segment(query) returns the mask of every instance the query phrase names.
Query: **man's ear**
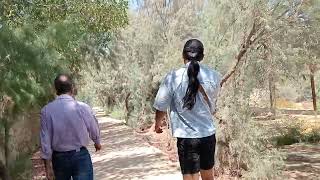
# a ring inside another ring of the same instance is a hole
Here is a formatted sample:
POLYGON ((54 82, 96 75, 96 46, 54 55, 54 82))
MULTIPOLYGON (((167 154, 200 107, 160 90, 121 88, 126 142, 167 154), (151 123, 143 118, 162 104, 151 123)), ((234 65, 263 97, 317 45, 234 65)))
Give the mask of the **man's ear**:
POLYGON ((53 87, 51 88, 50 89, 50 94, 54 97, 58 96, 57 93, 56 89, 53 87))
POLYGON ((73 96, 76 96, 78 92, 78 89, 74 86, 73 85, 72 92, 73 96))

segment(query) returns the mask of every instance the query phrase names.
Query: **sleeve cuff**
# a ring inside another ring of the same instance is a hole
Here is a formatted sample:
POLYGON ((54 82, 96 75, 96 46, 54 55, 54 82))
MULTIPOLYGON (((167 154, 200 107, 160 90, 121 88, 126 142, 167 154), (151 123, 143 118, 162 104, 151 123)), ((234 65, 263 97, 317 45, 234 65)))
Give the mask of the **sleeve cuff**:
POLYGON ((50 154, 51 155, 47 154, 41 153, 41 158, 45 160, 50 160, 52 155, 50 154))
POLYGON ((92 141, 96 144, 100 144, 100 138, 96 139, 98 140, 94 140, 92 141))
POLYGON ((153 107, 155 109, 159 111, 166 112, 167 112, 167 108, 166 107, 162 107, 157 104, 154 104, 153 107))

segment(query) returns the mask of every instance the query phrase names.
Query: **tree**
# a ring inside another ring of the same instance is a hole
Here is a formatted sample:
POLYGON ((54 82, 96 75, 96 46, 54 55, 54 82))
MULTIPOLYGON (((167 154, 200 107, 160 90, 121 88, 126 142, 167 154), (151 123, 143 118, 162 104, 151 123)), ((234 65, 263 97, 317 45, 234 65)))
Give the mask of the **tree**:
POLYGON ((320 30, 319 32, 320 20, 319 10, 320 8, 320 1, 318 0, 312 0, 314 1, 309 1, 308 3, 302 5, 304 5, 302 8, 302 13, 304 13, 309 14, 306 16, 309 16, 310 20, 304 20, 309 22, 306 23, 307 28, 304 32, 305 36, 304 34, 305 39, 303 49, 307 51, 309 53, 306 58, 308 58, 306 63, 309 69, 310 73, 310 81, 312 94, 312 98, 314 111, 317 111, 317 98, 316 91, 315 78, 315 74, 320 68, 320 56, 319 47, 320 47, 319 43, 320 39, 319 36, 320 30))
POLYGON ((220 109, 218 113, 218 155, 219 167, 222 172, 230 170, 238 174, 244 171, 246 177, 257 178, 272 178, 277 176, 277 170, 281 163, 281 156, 276 152, 267 148, 270 143, 264 134, 263 130, 258 128, 252 120, 251 113, 250 96, 255 88, 268 88, 270 92, 270 105, 272 111, 274 111, 275 105, 275 83, 279 80, 286 78, 292 74, 291 70, 295 68, 295 63, 288 61, 288 52, 293 50, 287 46, 282 46, 283 33, 292 27, 288 25, 296 16, 288 15, 288 10, 294 11, 300 6, 291 6, 290 1, 273 1, 273 3, 265 1, 234 1, 230 2, 219 1, 209 2, 204 10, 202 29, 201 33, 210 52, 205 55, 214 58, 210 62, 225 75, 221 83, 222 89, 222 93, 218 100, 220 109), (264 173, 258 170, 264 168, 264 173), (272 167, 268 166, 272 163, 272 167))
POLYGON ((110 60, 105 62, 103 68, 106 74, 95 74, 94 86, 98 94, 104 97, 103 101, 107 102, 112 99, 111 106, 119 106, 127 111, 127 123, 132 126, 138 126, 152 120, 153 116, 152 103, 162 78, 171 69, 180 67, 182 62, 181 51, 186 40, 193 37, 197 37, 204 41, 206 58, 205 62, 226 75, 223 84, 223 94, 220 101, 221 113, 223 117, 218 129, 222 129, 223 137, 219 137, 219 159, 221 169, 246 170, 248 175, 257 178, 267 177, 271 178, 277 175, 276 170, 282 162, 277 152, 266 148, 266 139, 262 131, 258 131, 251 120, 249 102, 249 96, 257 81, 250 73, 258 74, 253 67, 257 64, 264 68, 268 65, 259 56, 259 62, 255 62, 255 58, 264 53, 263 45, 277 28, 273 26, 268 30, 269 21, 265 22, 267 18, 272 19, 268 14, 268 5, 261 1, 239 1, 235 0, 231 2, 217 1, 189 1, 183 4, 172 1, 156 1, 140 1, 141 6, 135 11, 130 13, 129 26, 116 36, 110 49, 110 55, 106 59, 110 60), (267 169, 264 173, 258 174, 259 169, 267 169), (260 45, 262 50, 255 52, 260 45))
POLYGON ((0 101, 2 106, 0 116, 2 127, 4 131, 4 143, 5 165, 7 172, 10 167, 10 140, 11 134, 10 130, 14 123, 14 120, 21 111, 27 111, 45 102, 50 96, 46 93, 50 87, 51 83, 50 81, 58 67, 54 59, 57 59, 54 54, 50 53, 50 49, 46 49, 39 47, 39 43, 30 29, 22 29, 18 31, 12 31, 6 28, 2 28, 0 31, 0 57, 1 61, 0 66, 0 75, 3 79, 3 80, 0 86, 0 101))
POLYGON ((262 131, 258 131, 251 120, 249 102, 249 96, 256 80, 250 73, 258 74, 253 67, 257 64, 264 68, 268 65, 259 56, 259 62, 255 62, 255 58, 264 53, 263 45, 277 28, 268 29, 265 19, 269 18, 267 3, 260 1, 253 1, 245 2, 236 0, 231 2, 217 1, 189 1, 183 4, 173 1, 164 5, 163 1, 142 1, 136 11, 130 14, 129 26, 116 36, 107 62, 102 67, 107 74, 95 74, 95 89, 101 89, 96 92, 108 102, 112 97, 113 105, 127 110, 127 123, 132 126, 143 124, 153 119, 152 103, 162 77, 170 70, 176 67, 180 67, 182 62, 181 50, 186 40, 192 37, 197 37, 204 41, 206 57, 205 62, 225 75, 223 95, 220 101, 225 103, 220 105, 223 118, 218 129, 225 129, 225 137, 219 137, 219 156, 221 169, 246 169, 248 174, 256 178, 265 177, 271 178, 276 176, 276 170, 281 162, 277 152, 265 148, 266 144, 262 131), (266 169, 265 173, 256 174, 259 169, 266 169), (255 50, 261 46, 259 53, 255 50), (194 8, 196 3, 200 8, 194 8))
POLYGON ((20 27, 27 23, 33 24, 37 30, 43 30, 54 23, 61 22, 67 20, 72 22, 78 26, 82 31, 89 32, 95 32, 99 33, 112 31, 127 24, 127 14, 128 2, 124 0, 98 1, 58 0, 52 1, 32 0, 34 1, 12 0, 3 0, 0 5, 1 21, 4 21, 8 25, 12 27, 20 27))
POLYGON ((192 31, 196 32, 196 21, 197 17, 192 7, 193 5, 191 1, 181 5, 179 9, 176 9, 168 3, 165 7, 162 2, 154 0, 141 3, 142 5, 136 11, 129 14, 130 21, 130 25, 119 34, 114 37, 112 46, 110 48, 110 56, 105 58, 109 61, 105 61, 102 67, 104 72, 110 72, 110 74, 103 74, 95 75, 96 88, 100 98, 111 110, 114 105, 120 106, 120 109, 126 109, 127 113, 126 119, 129 125, 136 126, 150 121, 153 114, 152 103, 159 84, 160 79, 167 73, 168 69, 172 69, 173 64, 177 66, 182 63, 181 52, 184 40, 193 36, 192 31))
POLYGON ((319 14, 320 2, 319 0, 312 0, 308 1, 301 1, 301 3, 297 4, 298 8, 293 14, 295 15, 295 18, 291 20, 291 25, 296 27, 288 30, 288 34, 290 35, 290 39, 288 41, 296 53, 291 57, 295 59, 299 72, 296 73, 301 75, 309 74, 311 91, 314 111, 317 111, 317 99, 316 95, 315 74, 319 69, 320 60, 319 45, 319 34, 320 18, 319 14))
POLYGON ((186 39, 193 38, 200 38, 205 44, 205 63, 221 72, 224 76, 222 83, 222 92, 218 102, 219 108, 217 120, 218 132, 218 164, 221 174, 231 170, 231 174, 251 179, 273 179, 279 175, 282 162, 282 157, 277 150, 270 148, 271 144, 270 140, 263 128, 259 127, 252 117, 251 96, 256 89, 267 89, 270 94, 270 110, 275 112, 276 87, 288 79, 294 79, 301 75, 297 73, 303 69, 298 65, 305 56, 299 55, 300 49, 295 47, 294 42, 302 42, 297 39, 299 33, 305 33, 308 29, 300 29, 297 23, 299 18, 299 9, 303 6, 297 1, 272 1, 252 0, 246 1, 234 0, 226 2, 222 0, 210 1, 190 1, 182 3, 178 0, 162 1, 153 0, 149 1, 138 0, 138 7, 129 16, 129 25, 119 34, 113 37, 109 55, 101 66, 104 72, 110 72, 102 74, 94 71, 94 75, 83 75, 92 82, 88 89, 96 89, 100 99, 111 108, 118 106, 122 109, 126 109, 126 119, 128 124, 135 127, 141 125, 152 124, 153 116, 152 103, 162 78, 170 69, 181 67, 181 50, 186 39))
MULTIPOLYGON (((79 3, 79 1, 72 0, 66 1, 62 0, 52 1, 23 1, 19 0, 9 1, 5 0, 0 2, 0 21, 1 25, 0 30, 0 74, 3 80, 0 86, 0 104, 4 106, 0 114, 0 137, 4 139, 4 145, 5 163, 0 164, 0 168, 5 167, 5 171, 3 179, 8 179, 9 170, 13 165, 10 158, 11 139, 14 133, 10 130, 17 120, 18 116, 31 110, 38 109, 54 96, 50 93, 52 78, 59 72, 72 72, 75 76, 79 74, 83 66, 89 64, 94 64, 96 59, 86 59, 87 54, 105 53, 112 33, 115 33, 117 28, 124 27, 127 23, 127 1, 94 1, 79 3)), ((77 76, 79 81, 81 77, 77 76)))
POLYGON ((27 1, 16 0, 12 1, 0 1, 0 7, 1 21, 5 22, 4 24, 12 28, 21 27, 26 24, 32 25, 40 33, 44 31, 49 27, 59 26, 60 32, 52 32, 52 44, 67 62, 68 60, 70 65, 69 69, 76 74, 78 74, 82 67, 84 57, 89 49, 86 45, 89 42, 94 41, 98 50, 102 50, 101 46, 105 47, 110 39, 110 35, 118 28, 123 27, 128 24, 127 14, 128 2, 125 0, 115 1, 117 0, 107 1, 82 1, 82 3, 76 0, 69 0, 43 1, 39 0, 33 1, 27 1), (64 42, 57 42, 62 40, 67 40, 64 42), (68 36, 68 38, 64 37, 59 36, 68 36))

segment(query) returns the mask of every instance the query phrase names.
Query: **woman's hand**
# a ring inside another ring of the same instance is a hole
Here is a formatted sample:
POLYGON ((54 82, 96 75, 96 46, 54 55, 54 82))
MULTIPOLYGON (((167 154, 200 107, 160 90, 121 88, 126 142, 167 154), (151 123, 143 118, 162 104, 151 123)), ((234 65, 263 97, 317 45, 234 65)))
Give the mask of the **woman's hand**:
POLYGON ((162 133, 163 131, 161 127, 162 127, 162 123, 166 115, 166 112, 160 111, 157 110, 156 113, 155 122, 156 120, 155 125, 155 130, 153 130, 157 133, 162 133))
POLYGON ((155 132, 158 133, 162 133, 163 131, 161 127, 161 123, 156 122, 155 128, 155 132))

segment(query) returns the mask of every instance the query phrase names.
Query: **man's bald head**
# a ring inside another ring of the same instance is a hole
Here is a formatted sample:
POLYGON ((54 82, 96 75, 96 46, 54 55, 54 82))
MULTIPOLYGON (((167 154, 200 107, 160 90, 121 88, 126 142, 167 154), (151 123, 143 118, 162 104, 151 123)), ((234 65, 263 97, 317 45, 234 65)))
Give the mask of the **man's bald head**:
POLYGON ((57 95, 68 94, 68 93, 72 94, 73 88, 74 85, 71 77, 67 74, 60 74, 55 78, 54 82, 54 84, 56 91, 57 95))

